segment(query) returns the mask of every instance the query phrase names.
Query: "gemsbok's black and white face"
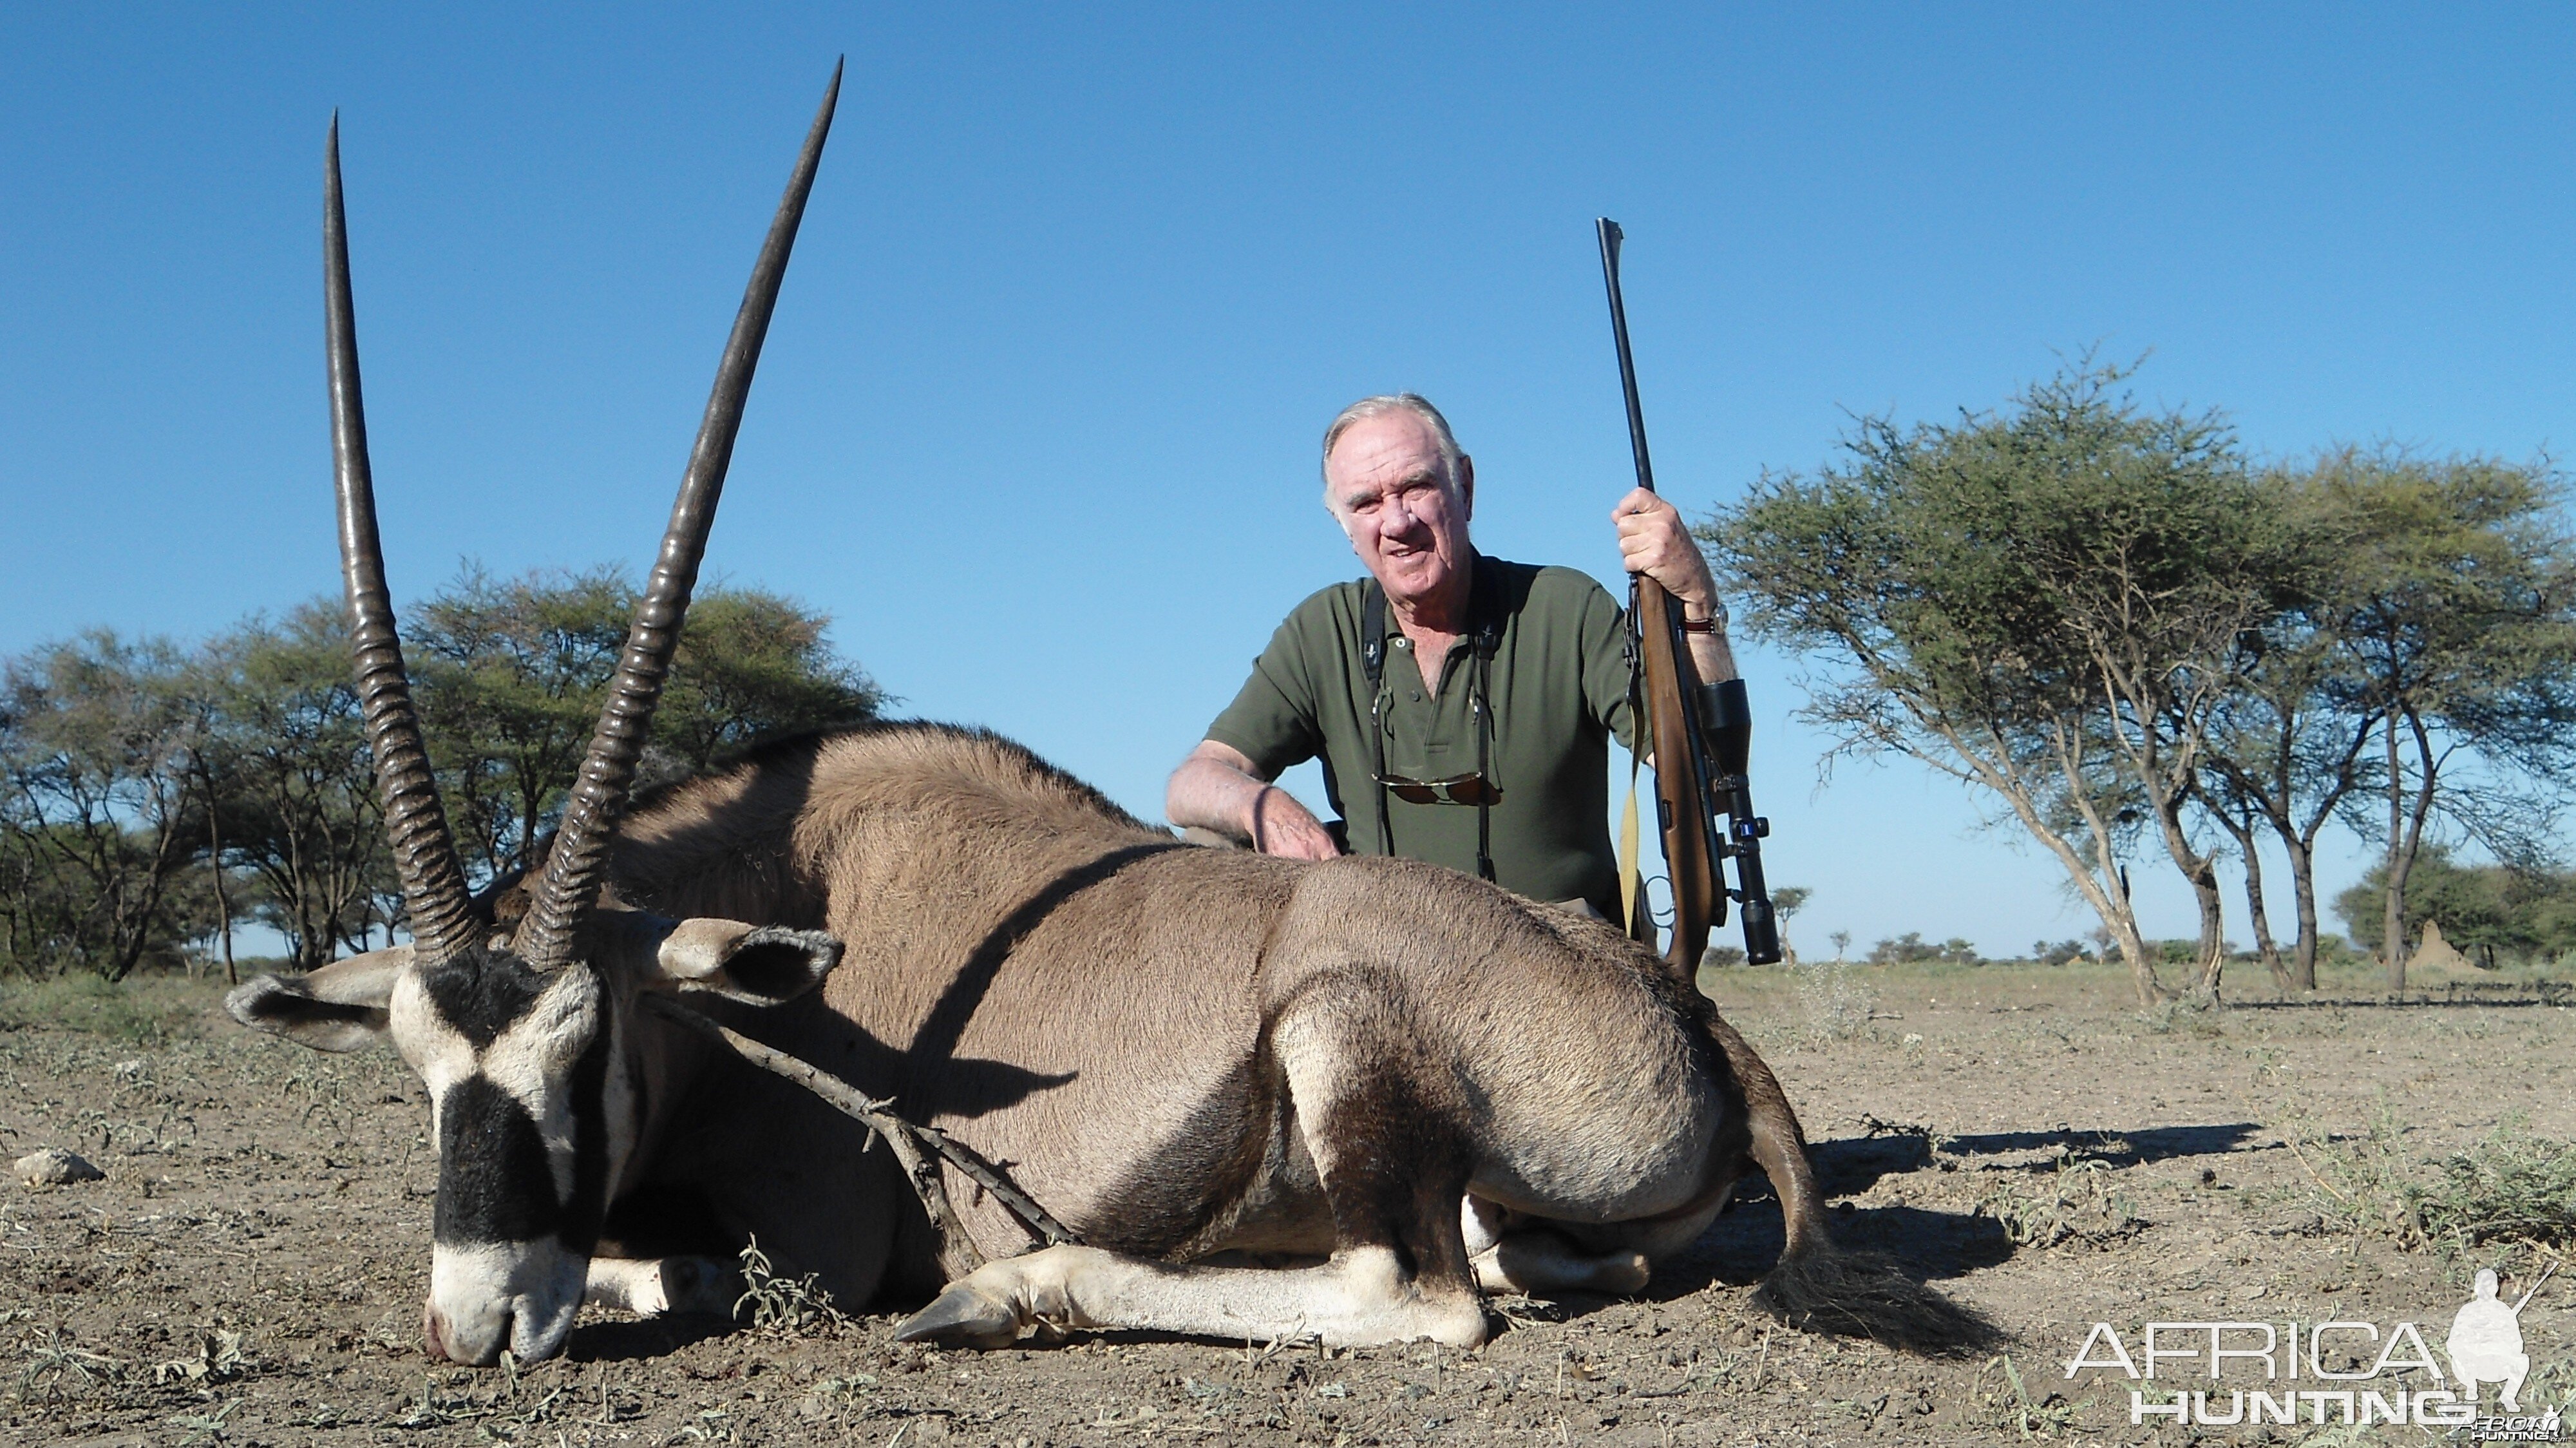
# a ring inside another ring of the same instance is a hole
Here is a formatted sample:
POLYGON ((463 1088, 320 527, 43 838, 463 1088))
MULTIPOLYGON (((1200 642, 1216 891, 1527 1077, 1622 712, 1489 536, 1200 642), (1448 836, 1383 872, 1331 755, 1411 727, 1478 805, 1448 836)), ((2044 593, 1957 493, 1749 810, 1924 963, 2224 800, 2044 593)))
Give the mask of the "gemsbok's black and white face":
POLYGON ((561 968, 542 972, 508 949, 486 945, 428 964, 408 945, 344 960, 295 982, 265 976, 235 990, 227 1005, 242 1023, 323 1050, 350 1050, 387 1038, 426 1086, 438 1163, 430 1285, 423 1316, 424 1343, 433 1357, 487 1366, 505 1349, 524 1362, 559 1352, 584 1299, 591 1261, 608 1208, 644 1132, 642 1053, 658 1035, 637 1029, 637 996, 646 991, 704 991, 754 1005, 778 1004, 810 989, 837 963, 842 947, 828 935, 704 919, 673 923, 625 912, 601 912, 589 934, 607 942, 561 968))
POLYGON ((659 552, 542 872, 528 879, 530 906, 503 943, 472 897, 444 815, 408 681, 381 551, 364 414, 335 115, 326 152, 324 229, 326 350, 339 539, 355 658, 355 679, 413 942, 338 962, 293 981, 262 977, 234 991, 227 1006, 242 1023, 328 1050, 350 1050, 387 1035, 429 1088, 439 1160, 432 1270, 423 1328, 431 1354, 477 1365, 558 1352, 581 1305, 601 1226, 644 1123, 635 1003, 646 990, 705 990, 760 1004, 788 999, 810 988, 838 961, 840 945, 825 935, 722 920, 672 921, 602 905, 611 846, 678 641, 762 346, 837 101, 837 67, 777 210, 734 323, 659 552))

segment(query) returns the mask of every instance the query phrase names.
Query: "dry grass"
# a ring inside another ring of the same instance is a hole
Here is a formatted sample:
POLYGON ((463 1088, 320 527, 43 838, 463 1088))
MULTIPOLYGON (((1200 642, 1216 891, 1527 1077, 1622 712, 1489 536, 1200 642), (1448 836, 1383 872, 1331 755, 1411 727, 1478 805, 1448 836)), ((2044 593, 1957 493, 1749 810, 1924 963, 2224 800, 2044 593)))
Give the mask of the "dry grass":
POLYGON ((2576 1144, 2535 1135, 2521 1119, 2507 1119, 2460 1150, 2430 1161, 2419 1158, 2404 1145, 2407 1129, 2394 1107, 2383 1100, 2364 1131, 2338 1135, 2322 1133, 2306 1122, 2287 1141, 2311 1177, 2320 1214, 2346 1231, 2384 1234, 2403 1250, 2433 1249, 2453 1258, 2490 1245, 2526 1245, 2558 1253, 2576 1242, 2576 1144))
POLYGON ((0 976, 0 1032, 41 1028, 73 1031, 134 1045, 162 1045, 172 1040, 202 1035, 209 1023, 208 1008, 217 985, 176 976, 137 976, 119 984, 88 973, 38 980, 20 976, 0 976))
POLYGON ((1849 962, 1838 957, 1830 960, 1800 961, 1794 968, 1797 996, 1811 1033, 1819 1039, 1832 1041, 1849 1040, 1864 1034, 1874 1013, 1876 996, 1849 962))
POLYGON ((2496 1242, 2524 1243, 2558 1251, 2576 1244, 2576 1144, 2532 1135, 2523 1121, 2508 1120, 2463 1150, 2439 1161, 2434 1178, 2411 1189, 2412 1206, 2424 1236, 2447 1250, 2463 1251, 2496 1242))

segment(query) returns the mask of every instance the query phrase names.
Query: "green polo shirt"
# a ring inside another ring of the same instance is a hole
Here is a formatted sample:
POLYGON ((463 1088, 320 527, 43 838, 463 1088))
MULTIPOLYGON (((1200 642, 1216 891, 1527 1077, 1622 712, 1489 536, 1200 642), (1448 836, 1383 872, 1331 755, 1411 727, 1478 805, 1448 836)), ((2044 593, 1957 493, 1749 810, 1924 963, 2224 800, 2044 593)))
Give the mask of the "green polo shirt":
MULTIPOLYGON (((1502 792, 1491 812, 1491 855, 1499 885, 1529 898, 1550 901, 1584 898, 1615 919, 1618 909, 1616 866, 1607 825, 1608 738, 1632 739, 1624 611, 1595 580, 1574 570, 1479 558, 1506 618, 1489 683, 1496 724, 1487 776, 1502 792)), ((1330 803, 1347 822, 1350 847, 1358 853, 1381 853, 1383 807, 1396 854, 1475 873, 1478 811, 1470 805, 1407 803, 1376 787, 1369 737, 1371 701, 1361 646, 1364 583, 1356 580, 1324 588, 1301 603, 1280 626, 1239 694, 1205 735, 1241 751, 1265 778, 1320 754, 1330 803)), ((1383 670, 1387 773, 1427 781, 1468 774, 1477 768, 1477 734, 1469 703, 1476 661, 1471 640, 1461 639, 1442 662, 1437 689, 1425 687, 1421 669, 1389 608, 1383 670)))

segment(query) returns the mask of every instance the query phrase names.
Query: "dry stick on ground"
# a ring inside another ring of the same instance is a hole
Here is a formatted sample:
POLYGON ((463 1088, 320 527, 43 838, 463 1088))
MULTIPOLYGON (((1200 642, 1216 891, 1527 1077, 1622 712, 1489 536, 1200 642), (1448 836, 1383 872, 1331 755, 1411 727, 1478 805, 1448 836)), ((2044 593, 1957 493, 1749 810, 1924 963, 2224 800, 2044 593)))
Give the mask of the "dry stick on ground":
POLYGON ((2301 1152, 2292 1133, 2283 1132, 2283 1142, 2290 1150, 2293 1157, 2316 1185, 2346 1205, 2352 1205, 2352 1198, 2325 1182, 2301 1152))
POLYGON ((891 1112, 891 1099, 874 1099, 789 1054, 768 1047, 664 997, 649 995, 646 999, 666 1017, 727 1047, 754 1065, 802 1085, 825 1102, 869 1127, 893 1151, 941 1238, 941 1268, 954 1281, 984 1264, 985 1256, 957 1214, 949 1198, 938 1165, 924 1149, 925 1145, 991 1194, 1041 1240, 1052 1245, 1080 1240, 980 1155, 935 1128, 916 1125, 891 1112))

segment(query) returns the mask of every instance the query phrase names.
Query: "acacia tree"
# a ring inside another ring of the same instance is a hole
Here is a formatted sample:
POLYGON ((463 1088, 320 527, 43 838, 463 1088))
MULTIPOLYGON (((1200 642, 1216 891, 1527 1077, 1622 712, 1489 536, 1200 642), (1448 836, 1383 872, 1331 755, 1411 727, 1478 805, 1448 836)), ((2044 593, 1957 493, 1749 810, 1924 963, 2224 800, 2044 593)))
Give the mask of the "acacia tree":
POLYGON ((2336 588, 2328 599, 2332 636, 2361 707, 2373 713, 2380 736, 2379 784, 2386 796, 2383 833, 2381 953, 2387 988, 2403 990, 2406 966, 2405 899, 2408 877, 2436 819, 2445 820, 2510 863, 2539 859, 2576 743, 2576 549, 2558 516, 2564 490, 2553 468, 2472 457, 2434 461, 2391 450, 2343 450, 2318 461, 2309 484, 2347 533, 2336 588))
POLYGON ((316 599, 296 608, 275 624, 255 617, 207 644, 194 667, 212 719, 196 761, 210 800, 208 844, 220 867, 244 869, 258 885, 253 909, 286 937, 295 966, 308 970, 329 962, 342 944, 362 947, 375 924, 392 920, 390 903, 397 895, 351 669, 347 629, 337 599, 316 599))
POLYGON ((587 747, 632 613, 632 594, 614 567, 502 580, 470 564, 453 584, 406 613, 404 634, 430 756, 467 868, 487 880, 523 865, 552 819, 587 747))
POLYGON ((781 735, 859 722, 875 717, 888 699, 866 672, 836 654, 828 639, 829 619, 782 595, 749 588, 717 587, 704 590, 691 604, 663 699, 654 716, 655 742, 676 769, 703 770, 724 756, 781 735))
MULTIPOLYGON (((471 566, 453 584, 412 611, 406 632, 428 745, 469 868, 487 881, 525 866, 559 814, 595 727, 633 614, 637 593, 613 567, 502 580, 471 566)), ((653 725, 640 787, 704 767, 725 753, 785 733, 858 722, 874 717, 885 696, 861 669, 836 655, 828 641, 829 619, 775 593, 718 586, 704 589, 693 602, 653 725)))
POLYGON ((101 629, 9 661, 0 675, 0 882, 0 924, 11 969, 50 973, 78 963, 114 981, 155 955, 173 956, 191 931, 183 880, 201 832, 190 812, 198 800, 186 762, 203 718, 185 689, 179 652, 163 640, 129 642, 101 629))
MULTIPOLYGON (((209 917, 221 938, 244 906, 285 935, 295 964, 309 969, 397 924, 398 901, 351 667, 348 629, 339 599, 304 603, 274 623, 255 616, 189 654, 165 642, 130 644, 102 631, 30 652, 0 668, 0 969, 47 972, 79 964, 119 978, 155 955, 173 958, 209 917)), ((634 609, 635 593, 613 569, 503 581, 471 568, 454 585, 415 609, 411 643, 430 750, 470 861, 487 880, 520 866, 557 818, 591 734, 634 609)), ((830 648, 827 618, 772 592, 718 587, 702 591, 683 634, 647 754, 652 773, 674 777, 779 735, 873 718, 885 697, 865 673, 830 648)))
POLYGON ((2145 413, 2117 389, 2125 373, 2085 362, 2024 390, 2004 412, 1901 430, 1891 419, 1864 419, 1837 462, 1808 475, 1768 475, 1743 502, 1700 529, 1716 561, 1751 602, 1751 631, 1814 659, 1807 717, 1839 736, 1838 752, 1900 753, 1990 792, 2060 864, 2122 951, 2143 1003, 2163 994, 2120 877, 2121 846, 2132 831, 2152 827, 2201 902, 2201 988, 2215 990, 2225 947, 2213 853, 2193 839, 2186 816, 2213 712, 2235 684, 2241 635, 2279 605, 2289 542, 2235 457, 2232 437, 2214 414, 2145 413))
MULTIPOLYGON (((2445 940, 2491 969, 2502 963, 2498 956, 2525 961, 2552 961, 2576 951, 2576 872, 2457 863, 2440 844, 2427 843, 2413 866, 2406 894, 2403 924, 2411 933, 2437 923, 2445 940)), ((2374 951, 2383 946, 2384 862, 2334 900, 2356 943, 2374 951)))
POLYGON ((2249 912, 2260 958, 2277 983, 2286 989, 2313 990, 2321 931, 2313 862, 2322 830, 2380 778, 2369 747, 2380 718, 2335 630, 2352 527, 2344 509, 2316 483, 2316 468, 2267 469, 2257 482, 2288 531, 2283 607, 2241 637, 2235 686, 2211 712, 2199 786, 2207 817, 2233 837, 2245 870, 2249 912), (2285 962, 2269 930, 2258 836, 2265 828, 2280 842, 2290 865, 2297 930, 2291 955, 2285 962))

